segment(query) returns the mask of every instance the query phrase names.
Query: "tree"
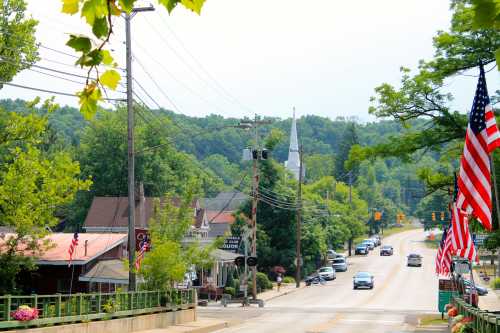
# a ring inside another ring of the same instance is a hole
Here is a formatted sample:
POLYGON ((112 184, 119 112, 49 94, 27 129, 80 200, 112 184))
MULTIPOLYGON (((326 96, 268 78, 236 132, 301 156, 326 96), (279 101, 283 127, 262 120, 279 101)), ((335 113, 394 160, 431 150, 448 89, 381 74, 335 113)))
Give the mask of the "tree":
POLYGON ((0 254, 0 277, 3 282, 0 287, 0 293, 15 292, 16 284, 15 276, 23 269, 32 269, 34 265, 31 257, 25 256, 25 250, 37 255, 51 245, 42 240, 47 234, 49 229, 59 222, 58 213, 62 206, 72 201, 77 191, 88 189, 92 181, 80 179, 80 170, 78 162, 73 161, 69 154, 63 151, 53 152, 43 149, 46 138, 47 124, 47 119, 35 115, 23 116, 7 112, 0 108, 0 150, 0 225, 12 229, 14 233, 4 237, 3 244, 0 254))
POLYGON ((349 163, 349 153, 352 147, 359 144, 356 128, 356 124, 353 122, 346 127, 342 136, 342 140, 339 146, 339 152, 336 159, 335 163, 335 168, 336 178, 340 180, 345 178, 347 173, 351 172, 352 181, 355 181, 359 171, 357 162, 353 162, 349 163))
POLYGON ((37 47, 34 33, 37 23, 34 19, 25 17, 26 3, 24 0, 11 0, 0 2, 0 28, 1 32, 0 45, 0 90, 2 87, 2 82, 10 82, 16 74, 22 70, 28 68, 39 59, 38 56, 37 47))
POLYGON ((185 275, 193 266, 200 268, 208 268, 213 262, 210 253, 221 245, 221 239, 214 241, 211 245, 203 247, 196 242, 187 243, 183 241, 191 228, 193 221, 191 204, 198 185, 191 181, 182 195, 179 206, 173 205, 172 195, 167 195, 161 200, 156 200, 154 214, 150 222, 151 251, 147 252, 139 271, 145 280, 145 287, 149 290, 166 290, 174 287, 174 283, 184 281, 185 275))
POLYGON ((306 170, 305 174, 306 182, 314 182, 324 177, 330 176, 334 176, 335 164, 335 159, 333 155, 312 154, 310 155, 306 155, 304 159, 304 165, 306 166, 306 170))

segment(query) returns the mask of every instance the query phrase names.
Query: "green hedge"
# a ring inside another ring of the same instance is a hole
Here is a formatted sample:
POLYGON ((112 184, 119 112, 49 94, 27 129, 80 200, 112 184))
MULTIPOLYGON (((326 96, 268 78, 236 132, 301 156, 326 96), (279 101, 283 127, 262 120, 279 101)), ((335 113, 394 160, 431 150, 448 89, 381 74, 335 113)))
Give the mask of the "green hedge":
POLYGON ((296 283, 295 279, 294 278, 294 277, 289 276, 285 276, 283 279, 283 283, 296 283))
POLYGON ((491 282, 491 287, 494 289, 500 289, 500 277, 496 278, 491 282))

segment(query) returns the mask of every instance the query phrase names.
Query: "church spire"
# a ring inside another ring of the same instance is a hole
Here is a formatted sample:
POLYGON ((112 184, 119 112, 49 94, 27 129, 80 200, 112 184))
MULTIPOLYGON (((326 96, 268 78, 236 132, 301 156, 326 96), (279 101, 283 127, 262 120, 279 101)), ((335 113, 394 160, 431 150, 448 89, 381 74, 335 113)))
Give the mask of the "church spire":
POLYGON ((300 170, 300 160, 298 142, 297 130, 295 114, 295 106, 293 109, 293 114, 291 130, 290 135, 290 143, 289 150, 288 159, 285 163, 285 167, 292 172, 295 178, 298 179, 300 170))

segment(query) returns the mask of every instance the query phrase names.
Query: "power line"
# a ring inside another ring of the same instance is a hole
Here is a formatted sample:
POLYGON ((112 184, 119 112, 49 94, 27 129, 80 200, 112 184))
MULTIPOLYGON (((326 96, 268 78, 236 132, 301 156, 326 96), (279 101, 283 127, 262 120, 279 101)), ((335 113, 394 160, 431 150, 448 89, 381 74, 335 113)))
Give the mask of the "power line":
MULTIPOLYGON (((63 92, 50 90, 34 87, 27 86, 8 82, 4 82, 0 81, 0 84, 24 89, 42 92, 58 95, 74 97, 78 97, 76 94, 72 93, 63 92)), ((121 102, 125 100, 123 99, 107 98, 103 98, 103 100, 108 101, 114 101, 121 102)))

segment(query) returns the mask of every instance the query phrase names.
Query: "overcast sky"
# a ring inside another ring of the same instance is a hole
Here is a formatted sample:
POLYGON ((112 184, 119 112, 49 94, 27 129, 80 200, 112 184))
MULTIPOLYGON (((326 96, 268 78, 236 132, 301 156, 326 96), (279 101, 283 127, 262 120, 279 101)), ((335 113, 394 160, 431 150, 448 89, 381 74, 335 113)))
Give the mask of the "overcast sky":
MULTIPOLYGON (((419 59, 427 59, 433 55, 432 38, 438 30, 448 28, 450 19, 449 0, 360 0, 356 1, 324 0, 207 0, 200 16, 179 7, 169 16, 163 7, 156 5, 156 12, 139 13, 132 21, 133 52, 138 61, 134 62, 134 76, 151 96, 152 101, 136 84, 135 88, 139 97, 151 107, 158 105, 190 115, 201 116, 212 113, 235 117, 249 116, 254 113, 285 118, 291 116, 292 106, 296 107, 298 116, 312 114, 334 118, 338 116, 357 116, 361 121, 372 120, 367 111, 374 87, 384 82, 398 84, 400 77, 399 66, 415 68, 419 59)), ((71 53, 65 45, 68 33, 84 31, 85 27, 78 17, 60 14, 60 0, 28 0, 30 14, 39 21, 37 39, 44 46, 71 53)), ((80 84, 64 81, 27 70, 16 76, 14 83, 72 93, 81 88, 80 84)), ((464 113, 470 108, 477 79, 460 76, 450 80, 448 89, 456 95, 455 107, 464 113)), ((40 65, 74 73, 82 72, 67 65, 73 62, 73 58, 42 48, 40 65)), ((111 47, 118 62, 124 68, 124 20, 117 19, 111 47)), ((33 99, 36 95, 49 96, 44 94, 8 87, 0 90, 0 98, 16 98, 33 99)), ((500 84, 498 72, 492 71, 488 76, 489 90, 499 89, 500 84)), ((57 97, 59 103, 77 106, 77 98, 57 97)), ((117 93, 110 93, 110 97, 123 97, 117 93)))

